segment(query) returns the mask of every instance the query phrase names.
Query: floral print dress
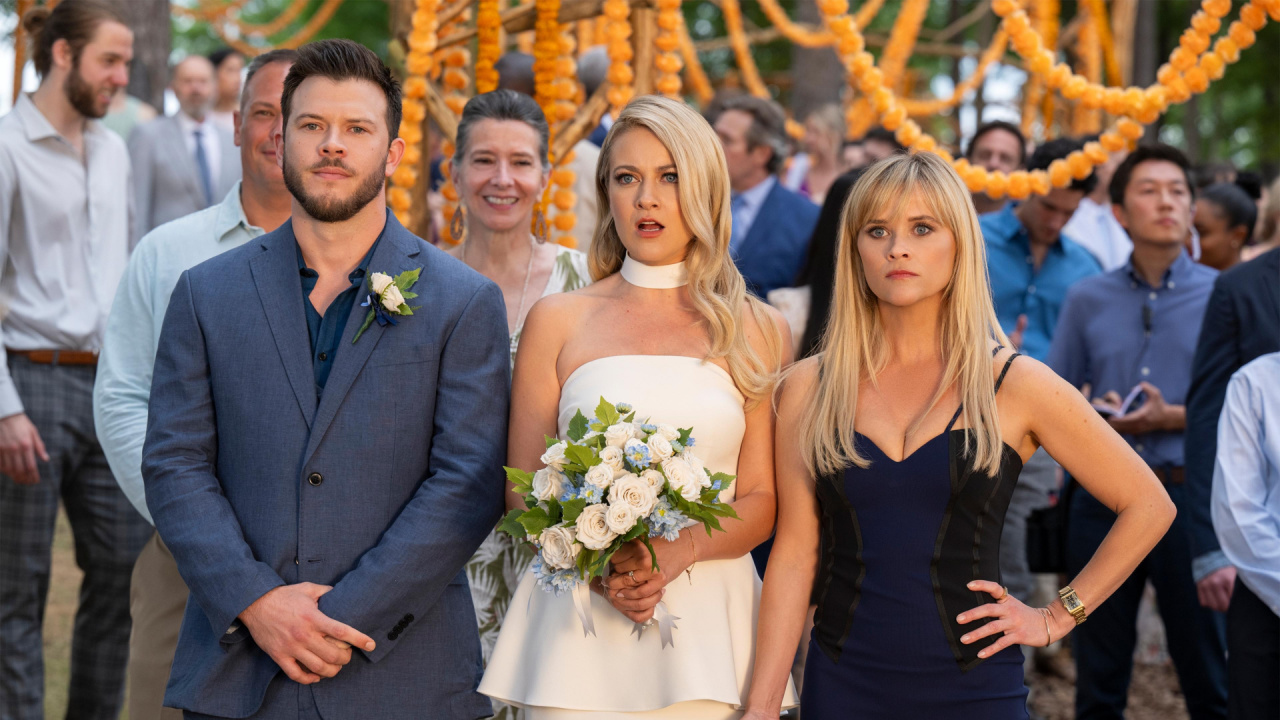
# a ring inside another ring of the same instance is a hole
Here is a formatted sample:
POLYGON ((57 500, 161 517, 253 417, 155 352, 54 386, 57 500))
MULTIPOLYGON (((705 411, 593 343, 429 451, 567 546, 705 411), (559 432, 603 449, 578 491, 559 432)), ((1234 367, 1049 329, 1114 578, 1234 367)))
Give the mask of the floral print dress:
MULTIPOLYGON (((483 658, 487 666, 512 597, 522 575, 528 570, 533 558, 532 552, 525 544, 517 545, 510 536, 495 530, 484 541, 468 563, 466 569, 476 613, 483 658)), ((540 297, 580 289, 591 282, 586 255, 575 250, 557 246, 557 255, 550 278, 540 297)), ((519 720, 524 714, 518 709, 494 701, 495 720, 519 720)), ((510 359, 513 366, 522 329, 522 325, 510 337, 510 359)))

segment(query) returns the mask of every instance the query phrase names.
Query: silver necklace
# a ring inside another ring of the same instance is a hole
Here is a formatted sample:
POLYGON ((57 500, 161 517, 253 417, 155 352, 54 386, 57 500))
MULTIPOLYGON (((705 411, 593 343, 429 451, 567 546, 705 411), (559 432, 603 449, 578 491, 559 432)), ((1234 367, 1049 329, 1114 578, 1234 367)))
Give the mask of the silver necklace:
MULTIPOLYGON (((527 264, 526 271, 515 320, 515 328, 512 334, 518 333, 522 327, 521 317, 523 314, 531 273, 534 258, 536 251, 536 245, 531 241, 529 260, 527 264)), ((466 263, 467 248, 470 242, 463 244, 462 253, 462 262, 466 263)))

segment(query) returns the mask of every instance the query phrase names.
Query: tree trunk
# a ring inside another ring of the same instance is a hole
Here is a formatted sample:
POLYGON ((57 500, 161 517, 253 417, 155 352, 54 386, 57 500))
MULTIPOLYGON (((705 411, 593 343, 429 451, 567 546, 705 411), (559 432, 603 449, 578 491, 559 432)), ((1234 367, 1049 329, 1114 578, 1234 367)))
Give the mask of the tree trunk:
MULTIPOLYGON (((845 71, 833 49, 829 47, 811 49, 793 46, 791 66, 794 82, 791 95, 791 108, 796 118, 805 118, 810 111, 827 104, 840 104, 842 91, 847 88, 845 71)), ((806 23, 821 26, 822 19, 814 0, 797 0, 796 20, 806 23)), ((851 11, 856 6, 862 3, 851 3, 851 11)))
POLYGON ((106 0, 122 14, 127 24, 134 32, 134 56, 127 93, 153 106, 160 114, 164 114, 164 93, 169 77, 168 61, 171 49, 171 17, 170 0, 106 0))

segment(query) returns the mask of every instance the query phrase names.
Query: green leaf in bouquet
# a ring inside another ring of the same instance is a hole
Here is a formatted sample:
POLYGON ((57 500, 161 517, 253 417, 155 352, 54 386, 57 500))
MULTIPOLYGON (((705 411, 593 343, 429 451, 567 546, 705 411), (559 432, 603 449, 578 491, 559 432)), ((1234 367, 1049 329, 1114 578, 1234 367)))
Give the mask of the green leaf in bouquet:
POLYGON ((651 571, 656 572, 660 570, 656 557, 656 553, 647 534, 640 537, 641 542, 645 545, 649 552, 651 557, 651 571))
POLYGON ((633 410, 624 417, 623 416, 622 421, 627 422, 633 422, 635 415, 635 411, 633 410))
POLYGON ((600 402, 595 411, 596 417, 607 427, 618 423, 621 418, 615 406, 601 397, 600 402))
POLYGON ((516 540, 525 540, 527 536, 526 530, 522 524, 518 521, 520 516, 524 511, 517 509, 513 509, 504 517, 499 526, 499 530, 508 534, 516 540))
POLYGON ((524 501, 527 508, 531 509, 538 506, 539 502, 536 497, 532 494, 528 494, 524 496, 524 501))
POLYGON ((508 481, 513 485, 513 489, 517 494, 526 495, 532 491, 532 484, 533 474, 514 468, 504 466, 504 470, 508 481))
POLYGON ((603 434, 597 434, 583 441, 583 445, 594 449, 598 452, 604 449, 605 445, 605 439, 603 434))
POLYGON ((692 432, 692 428, 684 428, 682 429, 678 429, 679 434, 678 441, 682 446, 688 445, 687 444, 692 432))
POLYGON ((549 521, 549 526, 560 524, 562 512, 560 503, 554 498, 550 498, 546 501, 547 509, 547 514, 549 521))
POLYGON ((538 536, 544 530, 552 524, 547 512, 541 506, 537 506, 527 511, 526 511, 519 517, 518 521, 524 528, 529 536, 538 536))
POLYGON ((597 432, 602 432, 607 429, 605 425, 600 421, 596 420, 589 423, 590 430, 597 432))
POLYGON ((716 472, 709 477, 713 484, 718 481, 721 483, 721 489, 727 488, 735 479, 736 476, 721 472, 716 472))
POLYGON ((553 437, 544 435, 545 447, 548 449, 561 441, 557 438, 553 437))
POLYGON ((586 499, 578 498, 577 499, 569 500, 561 504, 562 514, 562 521, 566 523, 574 523, 585 508, 587 503, 586 499))
POLYGON ((580 442, 585 435, 588 429, 588 421, 579 408, 569 423, 568 438, 574 442, 580 442))
POLYGON ((597 551, 584 548, 579 554, 576 561, 576 566, 579 573, 579 577, 585 580, 590 578, 590 567, 595 562, 597 551))
POLYGON ((643 534, 647 533, 648 529, 642 520, 637 520, 636 524, 625 534, 619 538, 621 544, 638 539, 643 534))
POLYGON ((580 445, 570 445, 566 447, 565 456, 570 462, 579 466, 583 473, 592 466, 599 463, 598 457, 590 448, 580 445))

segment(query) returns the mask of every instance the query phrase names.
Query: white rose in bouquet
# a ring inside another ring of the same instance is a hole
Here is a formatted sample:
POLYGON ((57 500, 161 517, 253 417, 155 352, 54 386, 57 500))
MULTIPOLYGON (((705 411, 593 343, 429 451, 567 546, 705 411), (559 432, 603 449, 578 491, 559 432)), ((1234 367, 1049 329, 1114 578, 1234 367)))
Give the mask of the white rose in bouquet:
POLYGON ((629 505, 625 503, 615 503, 610 505, 606 515, 606 522, 610 530, 619 535, 623 535, 630 531, 635 524, 637 517, 634 509, 629 505))
POLYGON ((687 462, 694 471, 698 478, 700 484, 704 489, 711 486, 711 479, 707 472, 701 460, 691 451, 686 450, 679 456, 687 462))
POLYGON ((604 550, 618 535, 609 528, 606 516, 608 509, 607 504, 599 504, 589 505, 581 512, 576 521, 577 539, 584 547, 594 550, 604 550))
POLYGON ((604 433, 606 445, 620 449, 624 447, 628 440, 634 438, 634 429, 631 423, 624 423, 620 422, 607 428, 604 433))
POLYGON ((371 274, 370 279, 371 288, 375 294, 381 295, 393 282, 393 278, 387 274, 375 272, 371 274))
POLYGON ((661 423, 657 425, 656 435, 661 436, 669 442, 672 442, 678 439, 680 435, 679 430, 673 426, 668 424, 661 423))
POLYGON ((602 462, 588 469, 584 479, 588 483, 602 489, 608 488, 614 479, 614 470, 607 464, 602 462))
POLYGON ((405 303, 405 299, 397 286, 391 284, 382 294, 382 298, 381 302, 385 309, 391 312, 398 312, 398 308, 405 303))
POLYGON ((653 462, 659 463, 671 457, 675 454, 670 442, 664 437, 656 433, 650 437, 647 444, 649 448, 653 462))
POLYGON ((655 494, 660 494, 664 487, 666 480, 662 473, 653 469, 647 469, 639 475, 654 490, 655 494))
POLYGON ((573 568, 583 546, 574 541, 575 532, 574 528, 561 526, 547 528, 540 534, 541 555, 545 563, 558 570, 573 568))
POLYGON ((558 442, 547 449, 539 460, 545 465, 558 471, 562 471, 566 462, 565 452, 567 447, 566 442, 558 442))
POLYGON ((625 472, 624 457, 623 451, 619 447, 607 446, 599 454, 602 463, 610 467, 613 471, 615 478, 625 472))
POLYGON ((535 473, 532 484, 533 494, 538 500, 545 501, 552 499, 558 499, 564 491, 568 479, 564 474, 548 467, 542 469, 535 473))
POLYGON ((686 500, 692 502, 698 499, 702 486, 697 474, 687 461, 678 457, 672 457, 661 464, 662 470, 671 486, 686 500))
MULTIPOLYGON (((631 473, 627 473, 614 481, 609 494, 609 501, 612 506, 625 505, 631 508, 638 517, 648 516, 657 502, 658 492, 651 484, 649 480, 631 473)), ((656 471, 644 471, 656 473, 656 471)))

